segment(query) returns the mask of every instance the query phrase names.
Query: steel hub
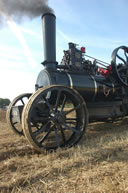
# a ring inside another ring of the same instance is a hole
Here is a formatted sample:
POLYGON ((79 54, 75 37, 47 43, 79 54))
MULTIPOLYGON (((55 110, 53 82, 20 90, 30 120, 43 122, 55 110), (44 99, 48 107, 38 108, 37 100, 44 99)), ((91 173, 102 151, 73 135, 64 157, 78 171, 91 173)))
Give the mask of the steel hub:
POLYGON ((52 120, 54 123, 55 124, 61 124, 65 122, 66 118, 66 116, 62 113, 58 112, 56 113, 52 113, 51 116, 52 120))

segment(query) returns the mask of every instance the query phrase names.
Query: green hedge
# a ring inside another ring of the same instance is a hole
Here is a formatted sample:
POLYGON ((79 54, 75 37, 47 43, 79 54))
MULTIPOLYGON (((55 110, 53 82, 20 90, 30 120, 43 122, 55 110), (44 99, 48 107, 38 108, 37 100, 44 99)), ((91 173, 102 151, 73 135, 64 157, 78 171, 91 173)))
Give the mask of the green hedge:
POLYGON ((8 99, 6 99, 0 98, 0 108, 2 108, 9 105, 10 104, 10 100, 8 99))

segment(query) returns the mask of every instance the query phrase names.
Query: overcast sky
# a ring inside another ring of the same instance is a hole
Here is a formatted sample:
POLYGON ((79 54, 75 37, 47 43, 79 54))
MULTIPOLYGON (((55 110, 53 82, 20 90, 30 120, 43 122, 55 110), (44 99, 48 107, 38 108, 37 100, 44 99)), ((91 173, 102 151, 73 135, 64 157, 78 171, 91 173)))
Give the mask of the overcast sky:
MULTIPOLYGON (((110 63, 112 50, 120 45, 124 45, 128 46, 128 32, 127 18, 128 0, 59 0, 49 0, 49 4, 54 10, 56 15, 57 27, 57 61, 60 62, 63 55, 63 50, 68 48, 68 42, 73 42, 86 47, 86 52, 87 54, 105 61, 110 63)), ((24 18, 23 22, 19 24, 16 24, 11 21, 7 23, 2 27, 2 25, 0 29, 0 98, 7 98, 12 99, 21 94, 28 92, 34 92, 36 79, 39 73, 44 67, 40 64, 43 60, 43 48, 42 27, 41 18, 39 17, 33 20, 29 20, 28 18, 24 18)))

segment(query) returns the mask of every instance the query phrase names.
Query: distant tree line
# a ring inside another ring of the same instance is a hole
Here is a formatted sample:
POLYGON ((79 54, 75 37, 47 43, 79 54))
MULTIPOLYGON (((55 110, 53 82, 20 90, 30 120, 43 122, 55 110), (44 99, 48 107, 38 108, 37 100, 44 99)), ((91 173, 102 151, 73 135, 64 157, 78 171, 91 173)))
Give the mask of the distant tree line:
POLYGON ((0 98, 0 108, 3 108, 9 105, 11 101, 8 99, 6 99, 0 98))

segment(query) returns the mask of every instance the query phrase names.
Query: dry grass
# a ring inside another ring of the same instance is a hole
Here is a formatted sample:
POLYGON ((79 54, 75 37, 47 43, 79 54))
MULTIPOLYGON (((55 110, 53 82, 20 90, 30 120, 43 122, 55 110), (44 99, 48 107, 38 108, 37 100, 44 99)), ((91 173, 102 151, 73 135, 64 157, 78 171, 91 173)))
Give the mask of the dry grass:
POLYGON ((28 144, 24 137, 18 137, 10 130, 5 121, 5 112, 0 112, 0 192, 5 193, 9 192, 18 193, 85 193, 121 193, 128 192, 128 127, 127 129, 128 121, 127 117, 124 120, 113 123, 95 123, 90 125, 84 138, 78 146, 65 150, 58 150, 55 152, 40 154, 34 151, 28 144))

